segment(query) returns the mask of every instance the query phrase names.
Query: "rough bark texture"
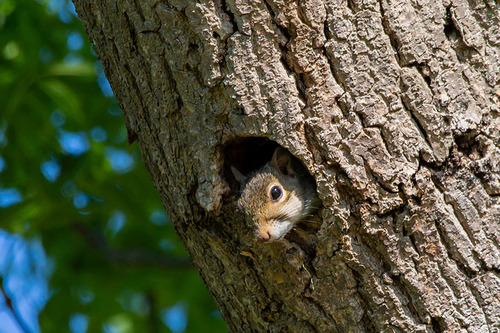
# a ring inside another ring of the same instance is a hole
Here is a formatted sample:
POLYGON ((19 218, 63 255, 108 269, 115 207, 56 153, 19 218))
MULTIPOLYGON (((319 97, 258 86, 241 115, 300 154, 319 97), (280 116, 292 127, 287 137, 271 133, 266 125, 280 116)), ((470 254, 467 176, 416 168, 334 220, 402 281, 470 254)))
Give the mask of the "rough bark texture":
POLYGON ((178 232, 232 332, 499 332, 500 324, 500 6, 493 0, 394 0, 366 1, 302 0, 293 2, 274 0, 216 0, 210 1, 164 0, 111 2, 92 0, 74 2, 122 108, 131 140, 138 140, 146 165, 178 232), (292 233, 281 243, 254 243, 252 228, 235 209, 234 181, 227 170, 230 163, 251 169, 258 157, 267 156, 270 142, 238 138, 252 136, 272 139, 301 159, 315 178, 323 204, 317 228, 292 233))

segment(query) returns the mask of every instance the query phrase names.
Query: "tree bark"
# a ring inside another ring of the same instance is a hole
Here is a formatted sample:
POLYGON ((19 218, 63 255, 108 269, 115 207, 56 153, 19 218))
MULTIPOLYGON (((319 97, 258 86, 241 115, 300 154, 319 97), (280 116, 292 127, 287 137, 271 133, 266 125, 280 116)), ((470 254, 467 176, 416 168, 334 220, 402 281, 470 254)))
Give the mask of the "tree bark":
POLYGON ((143 158, 178 234, 214 298, 231 332, 499 332, 500 324, 500 5, 493 0, 345 1, 324 0, 276 1, 215 0, 211 1, 163 0, 114 2, 91 0, 74 3, 123 111, 130 141, 138 140, 143 158), (275 243, 256 243, 252 228, 234 206, 238 193, 228 168, 231 163, 248 171, 264 160, 277 142, 299 158, 315 178, 323 207, 315 221, 275 243))

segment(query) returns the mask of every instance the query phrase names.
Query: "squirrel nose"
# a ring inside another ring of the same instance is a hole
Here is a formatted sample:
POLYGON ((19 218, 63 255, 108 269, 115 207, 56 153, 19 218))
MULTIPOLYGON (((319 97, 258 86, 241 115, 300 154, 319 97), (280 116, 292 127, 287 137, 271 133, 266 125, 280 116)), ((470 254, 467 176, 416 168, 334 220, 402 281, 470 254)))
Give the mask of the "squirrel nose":
POLYGON ((262 242, 266 242, 270 241, 271 237, 271 236, 270 232, 266 231, 259 233, 259 235, 258 240, 262 242))

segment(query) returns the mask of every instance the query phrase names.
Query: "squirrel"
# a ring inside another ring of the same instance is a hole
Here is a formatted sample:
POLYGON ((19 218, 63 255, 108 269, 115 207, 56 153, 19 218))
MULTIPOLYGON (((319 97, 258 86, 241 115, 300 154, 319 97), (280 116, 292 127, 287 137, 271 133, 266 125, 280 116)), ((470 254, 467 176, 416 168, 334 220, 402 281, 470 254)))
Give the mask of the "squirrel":
POLYGON ((258 240, 266 242, 282 239, 299 221, 315 212, 320 207, 320 200, 317 194, 315 181, 298 159, 294 157, 284 148, 278 146, 275 150, 271 160, 261 168, 246 176, 231 165, 231 171, 240 185, 241 193, 237 205, 252 221, 256 229, 256 235, 258 240))

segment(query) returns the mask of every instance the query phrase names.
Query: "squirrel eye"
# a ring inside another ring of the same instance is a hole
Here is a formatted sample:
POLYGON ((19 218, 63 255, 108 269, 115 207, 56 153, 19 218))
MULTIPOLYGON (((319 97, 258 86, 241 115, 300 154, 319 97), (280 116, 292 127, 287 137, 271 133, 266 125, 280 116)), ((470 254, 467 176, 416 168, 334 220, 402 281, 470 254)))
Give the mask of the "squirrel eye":
POLYGON ((281 197, 283 193, 281 187, 276 185, 274 186, 272 186, 270 190, 270 195, 272 199, 273 200, 277 200, 281 197))

